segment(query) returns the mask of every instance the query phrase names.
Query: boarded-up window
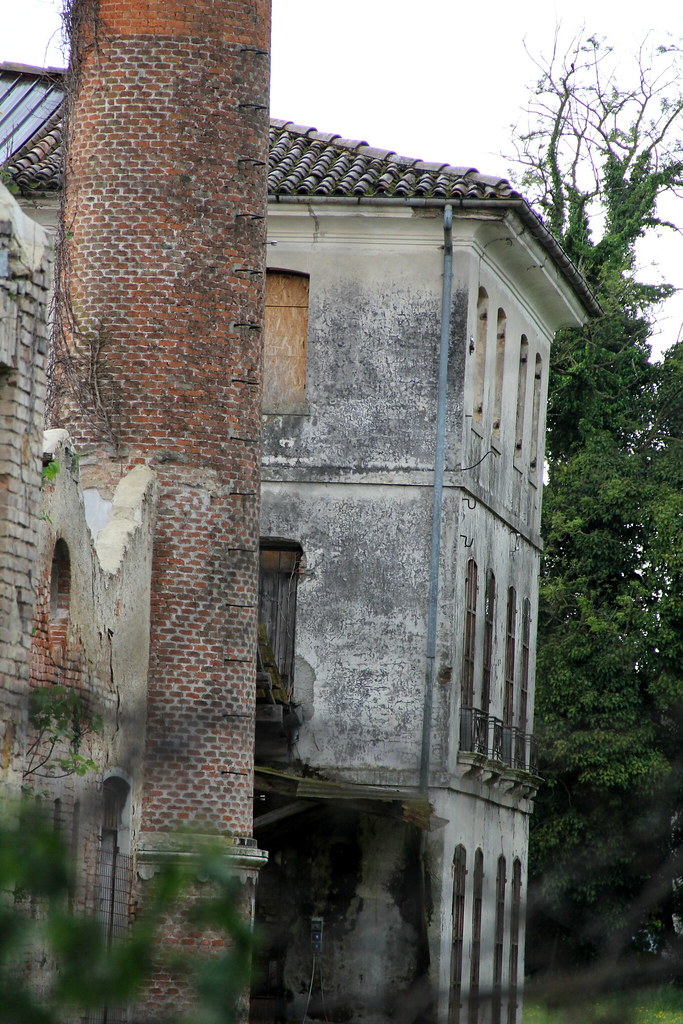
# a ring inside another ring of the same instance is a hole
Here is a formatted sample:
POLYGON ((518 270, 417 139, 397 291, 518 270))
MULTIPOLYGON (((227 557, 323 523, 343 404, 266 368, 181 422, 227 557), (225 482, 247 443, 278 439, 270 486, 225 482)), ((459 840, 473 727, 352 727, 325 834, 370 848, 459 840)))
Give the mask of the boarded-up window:
POLYGON ((259 620, 259 666, 263 671, 259 673, 259 679, 263 676, 262 687, 270 690, 269 696, 277 702, 288 703, 292 694, 295 633, 297 584, 301 557, 301 548, 297 543, 277 540, 265 540, 261 542, 260 565, 259 620))
POLYGON ((304 412, 306 395, 306 372, 309 290, 309 279, 307 275, 287 271, 268 270, 266 278, 264 358, 263 381, 263 412, 304 412))

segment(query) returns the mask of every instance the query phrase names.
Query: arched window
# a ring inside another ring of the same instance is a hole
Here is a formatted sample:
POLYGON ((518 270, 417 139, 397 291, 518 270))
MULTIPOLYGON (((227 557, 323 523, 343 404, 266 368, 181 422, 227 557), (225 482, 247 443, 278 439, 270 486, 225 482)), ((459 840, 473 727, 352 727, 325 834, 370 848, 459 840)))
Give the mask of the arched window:
POLYGON ((470 986, 468 1008, 468 1024, 479 1024, 480 985, 481 935, 483 895, 483 852, 479 847, 475 854, 473 880, 472 931, 470 969, 470 986))
POLYGON ((522 454, 526 397, 528 356, 529 345, 527 337, 523 334, 520 340, 520 350, 518 380, 515 437, 515 458, 520 458, 522 454))
POLYGON ((510 927, 509 978, 509 995, 507 1017, 507 1024, 517 1024, 518 985, 519 963, 519 947, 521 912, 522 866, 519 858, 515 858, 513 864, 510 927))
POLYGON ((472 558, 467 561, 465 588, 465 614, 462 687, 462 707, 467 708, 472 708, 474 699, 474 670, 476 627, 477 575, 477 564, 472 558))
POLYGON ((109 943, 115 938, 126 936, 128 931, 131 890, 131 859, 129 853, 129 785, 123 778, 112 776, 104 781, 103 790, 101 844, 97 867, 97 916, 102 922, 109 943))
POLYGON ((534 378, 533 400, 532 423, 530 466, 532 470, 538 468, 539 447, 540 441, 539 433, 540 427, 540 410, 542 378, 542 362, 540 354, 537 354, 535 359, 534 378))
POLYGON ((494 934, 494 960, 492 1006, 492 1024, 500 1024, 501 1018, 501 1004, 503 965, 505 910, 506 874, 506 862, 505 857, 501 855, 498 859, 496 881, 496 900, 494 934))
POLYGON ((491 696, 491 686, 492 672, 496 584, 494 573, 491 569, 487 570, 484 612, 485 616, 484 631, 481 700, 481 709, 484 713, 488 713, 491 696))
POLYGON ((309 294, 309 277, 305 274, 280 270, 268 270, 266 275, 264 341, 263 386, 263 410, 267 413, 304 411, 306 396, 306 376, 309 294))
POLYGON ((508 592, 506 620, 506 635, 504 689, 503 718, 504 726, 513 726, 515 665, 516 633, 516 592, 514 587, 509 587, 508 592))
POLYGON ((453 861, 452 935, 451 968, 451 982, 449 998, 449 1024, 459 1024, 462 999, 462 975, 466 876, 466 851, 463 845, 458 845, 455 850, 453 861))
POLYGON ((496 340, 496 357, 494 403, 493 428, 493 433, 496 437, 500 434, 502 411, 506 333, 506 316, 504 310, 500 307, 497 317, 496 340))
POLYGON ((71 568, 69 550, 66 542, 62 539, 57 539, 54 549, 51 568, 49 622, 49 632, 50 642, 53 648, 59 648, 62 652, 66 647, 70 608, 71 568))
POLYGON ((487 342, 488 320, 488 296, 485 288, 480 288, 478 293, 477 316, 473 386, 473 415, 474 421, 479 423, 482 421, 484 404, 487 342))
POLYGON ((531 604, 529 598, 525 598, 522 607, 521 661, 520 668, 520 698, 518 722, 520 731, 524 733, 527 729, 530 649, 531 621, 531 604))

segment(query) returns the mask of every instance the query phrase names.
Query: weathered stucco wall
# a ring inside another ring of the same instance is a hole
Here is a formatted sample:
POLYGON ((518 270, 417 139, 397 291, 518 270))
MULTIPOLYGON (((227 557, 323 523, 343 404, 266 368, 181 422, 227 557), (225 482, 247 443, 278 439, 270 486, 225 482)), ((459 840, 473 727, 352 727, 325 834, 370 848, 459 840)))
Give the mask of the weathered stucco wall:
MULTIPOLYGON (((348 1019, 374 1021, 387 1013, 365 998, 362 975, 377 995, 384 989, 368 963, 380 964, 395 992, 419 994, 418 974, 431 983, 435 1019, 465 1019, 469 987, 479 982, 478 1020, 489 1020, 494 981, 502 992, 523 973, 523 919, 513 928, 512 877, 515 873, 518 906, 525 893, 528 820, 534 788, 532 730, 543 431, 550 340, 557 327, 580 318, 575 300, 510 216, 456 211, 446 425, 446 460, 429 795, 439 824, 412 852, 413 888, 426 933, 419 939, 397 925, 389 878, 401 869, 392 834, 412 834, 401 823, 354 832, 358 877, 350 882, 334 957, 328 957, 326 988, 351 993, 348 1019), (453 857, 459 847, 468 861, 459 994, 453 996, 453 857), (482 850, 481 941, 479 960, 473 952, 472 864, 482 850), (404 950, 394 960, 388 938, 371 952, 363 933, 399 936, 404 950), (503 920, 495 916, 501 885, 504 889, 503 920)), ((265 406, 261 537, 297 542, 303 554, 298 583, 294 700, 302 705, 304 721, 289 755, 325 776, 370 786, 417 786, 421 751, 443 250, 441 211, 403 207, 337 207, 323 204, 270 209, 268 264, 275 270, 310 275, 305 403, 286 416, 276 412, 288 396, 265 406)), ((303 1011, 306 915, 330 912, 323 879, 329 851, 310 815, 281 835, 263 837, 280 864, 299 863, 299 846, 312 851, 320 872, 297 897, 300 916, 292 909, 282 985, 291 993, 288 1015, 303 1011)), ((500 1011, 507 1020, 506 1000, 522 1003, 514 985, 500 1011)))

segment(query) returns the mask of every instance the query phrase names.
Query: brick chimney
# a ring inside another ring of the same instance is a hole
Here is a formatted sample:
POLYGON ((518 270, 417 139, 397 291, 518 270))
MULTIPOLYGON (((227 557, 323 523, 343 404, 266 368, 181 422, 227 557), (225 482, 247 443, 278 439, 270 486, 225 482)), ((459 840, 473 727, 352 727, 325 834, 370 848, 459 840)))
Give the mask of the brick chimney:
POLYGON ((142 852, 182 825, 240 838, 252 835, 253 738, 260 443, 260 382, 268 132, 270 0, 77 0, 72 11, 75 58, 71 74, 61 293, 62 342, 58 344, 53 422, 68 427, 81 455, 82 481, 106 498, 124 471, 145 462, 159 474, 160 496, 154 551, 150 663, 147 691, 146 758, 140 836, 142 852))

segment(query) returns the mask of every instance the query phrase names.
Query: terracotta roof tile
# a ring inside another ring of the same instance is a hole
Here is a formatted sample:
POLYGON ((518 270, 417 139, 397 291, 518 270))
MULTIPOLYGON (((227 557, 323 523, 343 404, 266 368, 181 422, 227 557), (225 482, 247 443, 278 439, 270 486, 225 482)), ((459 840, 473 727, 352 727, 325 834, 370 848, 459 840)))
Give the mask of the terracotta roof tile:
MULTIPOLYGON (((417 160, 369 146, 366 141, 345 139, 338 135, 271 118, 268 182, 269 196, 283 201, 309 197, 353 199, 458 201, 514 207, 523 222, 544 247, 592 313, 601 311, 585 282, 545 225, 506 179, 480 174, 475 168, 417 160)), ((25 115, 0 118, 0 162, 4 152, 9 154, 1 165, 22 193, 54 193, 62 187, 63 150, 60 94, 62 87, 61 72, 13 65, 0 65, 0 109, 28 111, 25 115), (19 107, 13 98, 19 96, 24 106, 19 107), (30 96, 37 95, 41 102, 34 103, 30 96)))

